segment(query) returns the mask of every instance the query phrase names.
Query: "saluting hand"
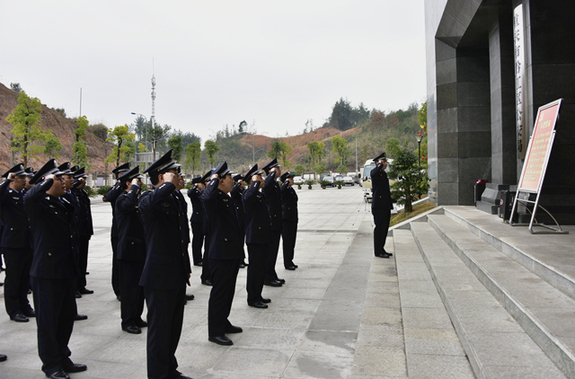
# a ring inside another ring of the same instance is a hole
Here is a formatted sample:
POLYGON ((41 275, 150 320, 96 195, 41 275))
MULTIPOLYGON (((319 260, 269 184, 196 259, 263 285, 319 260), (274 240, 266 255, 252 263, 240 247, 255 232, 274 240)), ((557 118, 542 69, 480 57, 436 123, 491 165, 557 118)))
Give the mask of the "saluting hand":
POLYGON ((167 172, 164 174, 164 178, 165 182, 170 182, 176 186, 177 187, 178 187, 179 179, 179 175, 175 174, 171 172, 167 172))

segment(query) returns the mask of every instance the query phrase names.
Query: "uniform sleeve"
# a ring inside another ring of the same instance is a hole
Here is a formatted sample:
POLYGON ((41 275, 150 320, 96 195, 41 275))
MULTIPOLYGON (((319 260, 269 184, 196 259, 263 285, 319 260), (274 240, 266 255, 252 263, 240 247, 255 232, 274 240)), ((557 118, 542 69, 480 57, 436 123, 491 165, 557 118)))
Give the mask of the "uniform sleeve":
POLYGON ((161 202, 171 195, 171 193, 175 191, 175 185, 170 182, 166 182, 157 187, 153 191, 149 191, 148 195, 140 197, 139 206, 142 211, 149 211, 161 202))
POLYGON ((107 193, 106 198, 109 202, 113 202, 122 194, 123 190, 119 181, 115 184, 109 189, 107 193))
POLYGON ((253 205, 256 199, 255 194, 258 192, 260 183, 259 181, 252 181, 252 182, 249 186, 244 192, 242 199, 244 207, 245 210, 249 209, 254 206, 253 205))
POLYGON ((138 198, 139 186, 135 185, 132 185, 127 193, 125 193, 125 196, 119 196, 116 201, 116 211, 124 213, 129 212, 135 209, 138 204, 138 198))

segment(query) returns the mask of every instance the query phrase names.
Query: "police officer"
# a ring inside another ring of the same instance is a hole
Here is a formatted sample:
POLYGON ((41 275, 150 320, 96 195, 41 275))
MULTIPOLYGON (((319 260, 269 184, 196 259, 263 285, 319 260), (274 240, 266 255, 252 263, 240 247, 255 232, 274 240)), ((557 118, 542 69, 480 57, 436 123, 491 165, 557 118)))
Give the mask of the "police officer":
POLYGON ((272 300, 262 297, 262 292, 267 259, 270 252, 269 244, 270 240, 270 221, 269 212, 264 194, 260 190, 263 186, 264 181, 261 176, 262 172, 258 170, 258 166, 256 163, 248 172, 245 176, 245 181, 250 184, 243 194, 243 202, 245 211, 246 223, 246 240, 248 248, 249 260, 246 287, 248 305, 254 307, 263 309, 268 308, 268 304, 272 300))
POLYGON ((2 176, 8 178, 0 184, 0 216, 3 226, 1 240, 1 245, 6 263, 6 273, 4 289, 4 299, 6 310, 11 320, 18 322, 29 322, 28 317, 35 317, 35 313, 29 303, 27 295, 30 283, 29 275, 32 259, 31 236, 29 219, 24 207, 23 194, 26 183, 26 175, 23 164, 17 164, 2 176))
MULTIPOLYGON (((205 187, 205 183, 211 174, 210 170, 202 177, 197 177, 192 179, 193 186, 187 192, 192 204, 192 215, 190 219, 192 234, 192 253, 193 261, 195 266, 202 266, 202 247, 204 243, 204 237, 203 226, 204 216, 203 205, 200 199, 201 192, 205 187)), ((209 274, 206 273, 206 278, 209 278, 209 274)))
POLYGON ((78 291, 81 295, 92 294, 95 292, 86 288, 87 281, 86 276, 88 260, 89 243, 92 235, 94 234, 93 229, 93 223, 91 209, 91 203, 89 195, 85 190, 87 174, 84 167, 76 169, 72 168, 73 178, 73 186, 71 190, 72 194, 76 198, 78 206, 77 213, 78 224, 77 226, 78 232, 79 254, 80 277, 78 283, 78 291))
POLYGON ((74 240, 74 230, 72 225, 74 214, 74 206, 63 196, 66 192, 64 181, 54 159, 50 159, 30 180, 31 184, 38 183, 25 194, 24 201, 26 211, 30 218, 33 246, 33 259, 30 273, 35 307, 38 335, 38 348, 39 356, 42 361, 42 371, 51 379, 69 379, 68 374, 87 370, 86 365, 74 364, 69 358, 71 354, 68 344, 73 328, 74 319, 76 312, 75 295, 79 273, 77 244, 74 240))
MULTIPOLYGON (((112 246, 112 272, 111 281, 113 290, 118 300, 120 300, 119 277, 119 265, 117 262, 117 251, 118 235, 115 216, 115 202, 118 196, 122 194, 125 191, 121 188, 121 184, 118 180, 107 192, 106 199, 110 204, 112 208, 111 244, 112 246)), ((117 180, 123 174, 131 168, 129 162, 116 167, 112 172, 117 180)))
POLYGON ((387 167, 387 161, 385 152, 384 152, 372 160, 377 163, 375 168, 371 170, 370 174, 372 183, 373 198, 371 207, 375 225, 374 234, 374 253, 376 257, 384 258, 388 258, 393 255, 385 251, 385 244, 389 226, 391 214, 391 210, 393 206, 390 191, 389 181, 385 170, 387 167))
POLYGON ((147 370, 149 379, 171 378, 189 378, 177 371, 178 364, 175 354, 181 335, 184 311, 186 283, 188 283, 191 271, 188 253, 183 244, 184 240, 181 222, 181 209, 177 199, 172 195, 178 186, 180 165, 171 158, 174 151, 170 150, 146 169, 155 188, 140 195, 139 207, 143 220, 145 234, 146 258, 140 284, 143 287, 148 311, 147 356, 147 370))
POLYGON ((142 184, 138 165, 125 173, 118 179, 125 192, 116 198, 115 216, 117 221, 118 235, 117 253, 119 268, 120 289, 121 303, 120 307, 121 313, 121 329, 132 334, 141 334, 141 328, 148 325, 141 317, 144 306, 144 290, 139 284, 143 269, 146 253, 144 241, 145 237, 144 227, 138 206, 138 199, 140 195, 142 184))
POLYGON ((233 345, 233 341, 224 334, 243 332, 241 328, 232 325, 228 319, 231 309, 239 267, 244 258, 242 247, 242 240, 233 202, 229 195, 234 183, 225 161, 215 171, 211 178, 212 179, 201 195, 207 217, 209 233, 209 238, 207 250, 213 287, 210 293, 208 312, 208 327, 209 341, 222 345, 233 345))
POLYGON ((281 287, 286 280, 278 278, 275 268, 278 254, 282 228, 282 209, 280 188, 277 182, 281 175, 281 170, 277 162, 277 157, 262 167, 267 176, 264 182, 264 186, 262 190, 265 196, 268 207, 271 222, 270 237, 270 252, 266 264, 266 269, 264 281, 265 285, 276 287, 281 287))
MULTIPOLYGON (((245 256, 245 252, 243 248, 245 239, 245 214, 243 205, 242 196, 245 190, 244 178, 241 174, 237 174, 232 177, 235 183, 230 192, 230 195, 233 201, 235 206, 236 214, 240 228, 240 232, 242 236, 242 249, 244 252, 244 258, 245 256)), ((240 264, 240 268, 245 268, 247 265, 244 259, 240 264)))
POLYGON ((297 234, 298 214, 298 197, 293 187, 294 175, 286 171, 280 178, 282 184, 280 188, 282 205, 282 230, 283 252, 284 268, 288 270, 294 270, 299 267, 293 263, 294 252, 297 234))

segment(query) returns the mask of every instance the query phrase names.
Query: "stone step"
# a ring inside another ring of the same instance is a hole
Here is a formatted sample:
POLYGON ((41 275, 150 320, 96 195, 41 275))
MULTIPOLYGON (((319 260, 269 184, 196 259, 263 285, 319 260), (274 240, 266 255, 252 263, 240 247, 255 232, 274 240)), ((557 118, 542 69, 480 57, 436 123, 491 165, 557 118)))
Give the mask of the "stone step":
MULTIPOLYGON (((417 222, 411 223, 411 231, 441 297, 475 374, 477 378, 566 378, 563 373, 492 294, 485 287, 429 223, 430 219, 443 218, 458 226, 445 216, 428 215, 428 223, 417 222)), ((475 236, 476 241, 474 250, 479 254, 491 247, 475 236)))
POLYGON ((573 246, 569 245, 570 241, 560 235, 533 235, 524 232, 526 227, 514 227, 503 223, 501 219, 496 217, 488 218, 478 215, 476 210, 465 207, 444 207, 444 214, 480 238, 536 274, 571 298, 575 300, 575 276, 570 274, 574 273, 573 264, 566 267, 561 255, 566 254, 573 255, 573 246), (562 240, 566 243, 564 252, 553 252, 558 256, 555 263, 548 253, 548 247, 552 241, 555 246, 562 240), (529 240, 529 244, 524 244, 525 240, 529 240), (517 242, 522 242, 521 248, 517 242), (565 269, 572 269, 568 273, 565 269))

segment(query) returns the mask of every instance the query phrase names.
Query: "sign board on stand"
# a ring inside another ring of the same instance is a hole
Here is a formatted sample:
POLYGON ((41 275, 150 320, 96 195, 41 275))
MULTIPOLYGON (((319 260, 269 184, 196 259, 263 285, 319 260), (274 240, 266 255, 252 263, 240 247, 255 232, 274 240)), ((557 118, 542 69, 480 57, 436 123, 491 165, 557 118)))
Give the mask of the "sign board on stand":
POLYGON ((544 179, 555 136, 555 128, 556 122, 559 116, 559 111, 562 99, 560 99, 540 107, 537 114, 533 134, 529 142, 524 165, 522 171, 510 218, 510 224, 515 226, 522 225, 529 225, 529 231, 534 234, 545 232, 539 231, 534 231, 532 226, 540 226, 548 229, 547 233, 567 233, 569 232, 563 231, 552 215, 544 208, 539 205, 539 200, 544 179), (530 203, 534 204, 531 214, 531 219, 529 224, 517 223, 513 224, 513 217, 516 210, 518 202, 525 204, 530 203), (538 223, 534 223, 536 214, 538 207, 545 211, 555 222, 558 228, 538 223), (519 200, 519 193, 536 194, 536 200, 523 199, 519 200))

